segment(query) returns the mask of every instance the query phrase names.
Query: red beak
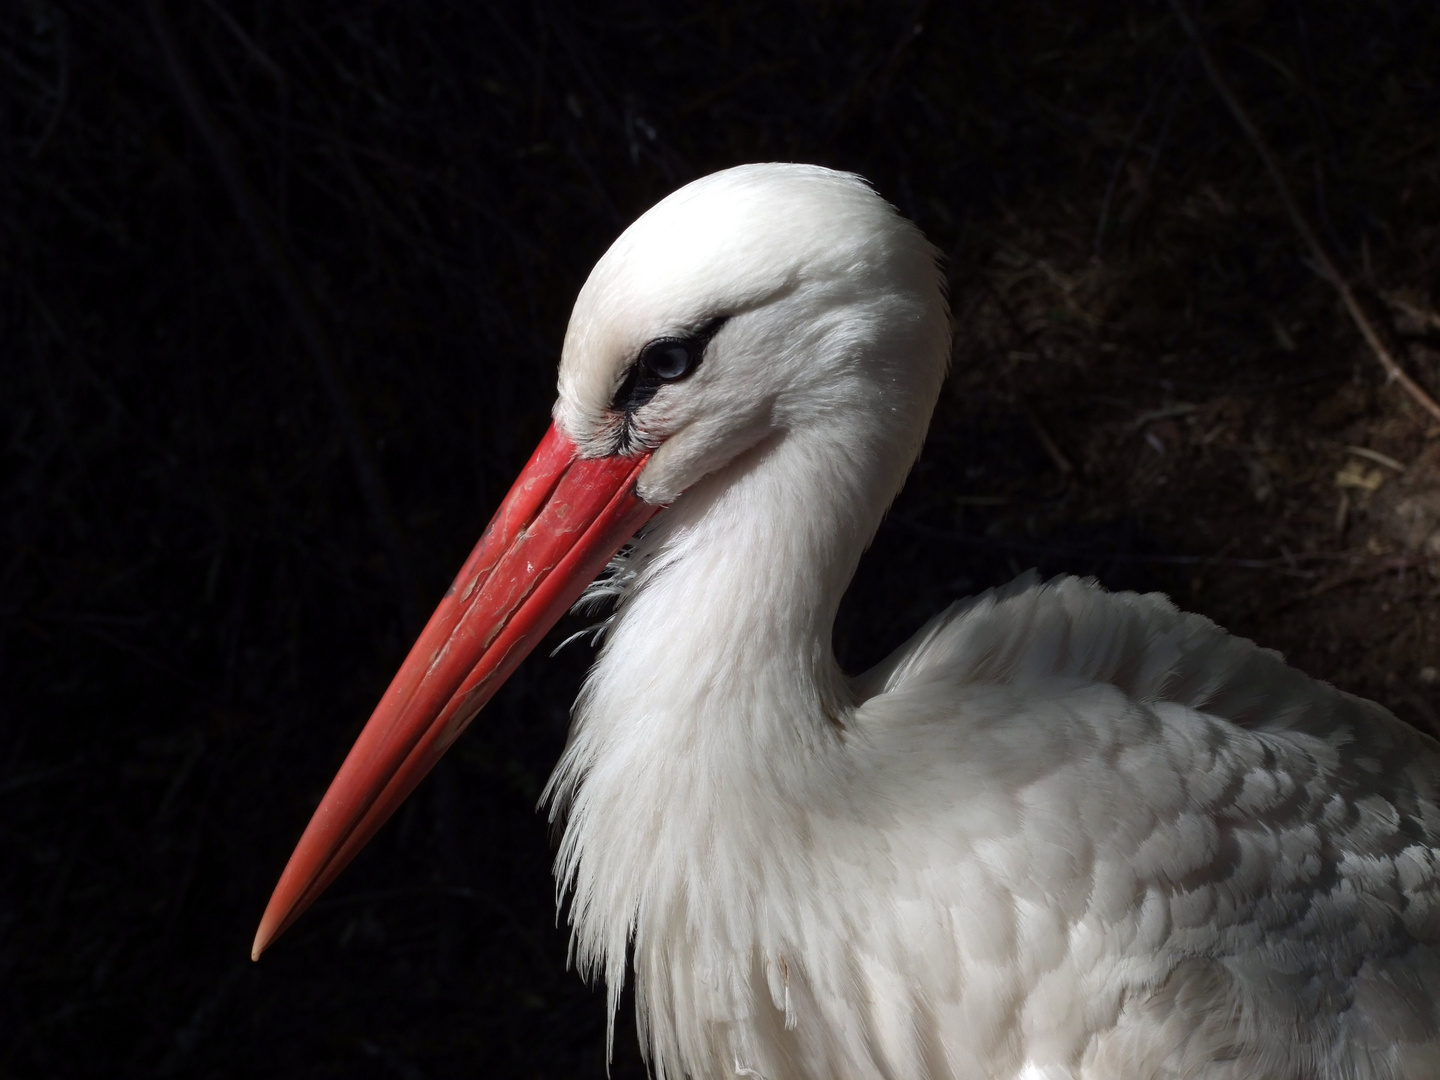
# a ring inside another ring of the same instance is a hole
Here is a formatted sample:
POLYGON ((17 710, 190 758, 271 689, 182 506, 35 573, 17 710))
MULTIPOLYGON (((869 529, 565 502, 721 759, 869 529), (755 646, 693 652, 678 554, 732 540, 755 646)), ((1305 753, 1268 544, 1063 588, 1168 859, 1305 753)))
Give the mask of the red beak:
POLYGON ((649 456, 582 459, 573 443, 552 424, 410 652, 341 767, 290 858, 261 921, 251 955, 255 959, 323 892, 444 754, 464 728, 628 539, 660 509, 641 500, 634 485, 649 456))

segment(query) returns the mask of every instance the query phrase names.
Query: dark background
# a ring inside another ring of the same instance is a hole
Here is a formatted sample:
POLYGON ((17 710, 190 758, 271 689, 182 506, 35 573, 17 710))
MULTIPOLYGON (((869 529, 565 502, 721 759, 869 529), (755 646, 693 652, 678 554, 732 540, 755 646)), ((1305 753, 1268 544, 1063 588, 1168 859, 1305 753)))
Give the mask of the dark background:
MULTIPOLYGON (((1027 568, 1094 574, 1111 587, 1159 589, 1432 731, 1438 719, 1440 428, 1389 384, 1325 283, 1315 275, 1268 179, 1165 3, 395 3, 11 2, 0 22, 0 909, 0 1076, 604 1076, 604 1000, 566 969, 566 932, 555 924, 548 829, 532 808, 560 746, 588 647, 532 658, 367 853, 258 966, 247 959, 251 935, 279 869, 358 727, 546 422, 564 320, 589 267, 623 226, 670 189, 713 169, 751 160, 805 160, 863 172, 949 254, 957 356, 921 465, 867 557, 837 628, 837 649, 854 669, 875 659, 946 602, 1027 568)), ((1212 47, 1280 161, 1300 203, 1417 380, 1440 393, 1440 8, 1432 0, 1356 5, 1219 0, 1200 15, 1212 47)), ((615 1077, 643 1076, 627 1002, 618 1023, 615 1077)))

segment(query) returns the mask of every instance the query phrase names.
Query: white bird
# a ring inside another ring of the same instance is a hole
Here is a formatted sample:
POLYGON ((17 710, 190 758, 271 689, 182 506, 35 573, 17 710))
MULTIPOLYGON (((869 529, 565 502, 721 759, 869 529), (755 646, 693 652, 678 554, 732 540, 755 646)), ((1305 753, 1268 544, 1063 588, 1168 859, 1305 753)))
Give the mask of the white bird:
POLYGON ((707 176, 669 196, 628 228, 581 289, 565 342, 553 425, 376 710, 291 859, 256 938, 256 956, 329 883, 610 557, 649 521, 597 588, 617 603, 545 801, 565 826, 557 863, 580 969, 608 981, 611 1016, 632 963, 639 1033, 656 1077, 895 1078, 1042 1080, 1432 1080, 1440 1075, 1440 748, 1377 705, 1340 692, 1157 595, 1109 593, 1088 580, 1026 578, 950 607, 871 672, 847 678, 831 651, 832 625, 843 589, 919 450, 949 359, 948 315, 935 250, 857 176, 799 165, 751 165, 707 176))

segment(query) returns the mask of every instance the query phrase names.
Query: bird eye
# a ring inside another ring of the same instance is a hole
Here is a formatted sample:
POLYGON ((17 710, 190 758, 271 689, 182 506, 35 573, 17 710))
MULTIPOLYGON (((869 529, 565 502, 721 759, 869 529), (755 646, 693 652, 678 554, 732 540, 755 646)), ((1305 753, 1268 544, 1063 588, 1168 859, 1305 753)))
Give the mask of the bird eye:
POLYGON ((693 341, 672 338, 653 341, 642 350, 639 360, 642 367, 657 378, 666 381, 674 381, 687 375, 695 367, 697 348, 693 341))
POLYGON ((662 385, 686 378, 698 367, 704 357, 708 344, 729 319, 729 315, 721 315, 710 319, 693 332, 680 336, 668 336, 654 339, 644 346, 626 374, 612 401, 612 408, 627 415, 648 403, 662 385))

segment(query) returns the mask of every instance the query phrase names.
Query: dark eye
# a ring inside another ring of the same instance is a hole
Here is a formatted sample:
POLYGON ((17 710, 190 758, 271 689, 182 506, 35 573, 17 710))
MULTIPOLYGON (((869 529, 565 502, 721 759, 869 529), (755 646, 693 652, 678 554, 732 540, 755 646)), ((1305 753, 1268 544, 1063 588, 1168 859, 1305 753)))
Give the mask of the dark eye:
POLYGON ((638 362, 644 370, 663 381, 673 381, 688 375, 697 364, 700 345, 692 339, 680 339, 672 338, 653 341, 642 350, 638 362))
POLYGON ((708 344, 730 317, 721 315, 711 319, 692 332, 681 336, 669 336, 653 339, 642 348, 627 373, 612 402, 612 409, 628 414, 648 403, 662 385, 681 380, 692 374, 704 358, 708 344))

